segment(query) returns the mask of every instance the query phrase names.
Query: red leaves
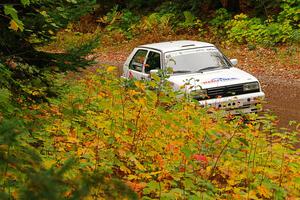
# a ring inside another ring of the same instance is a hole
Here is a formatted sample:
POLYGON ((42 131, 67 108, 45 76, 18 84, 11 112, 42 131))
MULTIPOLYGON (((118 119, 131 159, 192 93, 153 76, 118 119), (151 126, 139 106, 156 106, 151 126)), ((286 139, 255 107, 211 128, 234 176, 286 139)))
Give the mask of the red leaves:
POLYGON ((185 172, 186 168, 185 170, 185 167, 181 166, 180 168, 179 166, 179 172, 185 172))
POLYGON ((206 156, 204 155, 198 154, 194 154, 192 157, 194 160, 205 163, 208 163, 208 160, 206 156))

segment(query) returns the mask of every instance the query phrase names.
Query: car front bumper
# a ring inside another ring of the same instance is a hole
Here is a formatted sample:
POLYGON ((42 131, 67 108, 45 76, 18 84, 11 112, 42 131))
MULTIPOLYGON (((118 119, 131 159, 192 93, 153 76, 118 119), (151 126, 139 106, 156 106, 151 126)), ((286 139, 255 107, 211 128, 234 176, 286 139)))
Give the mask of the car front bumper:
POLYGON ((199 101, 200 105, 228 111, 229 113, 236 114, 245 113, 258 112, 262 110, 262 108, 260 105, 262 100, 264 99, 265 95, 263 92, 257 92, 255 93, 245 94, 241 95, 212 99, 205 100, 199 101))

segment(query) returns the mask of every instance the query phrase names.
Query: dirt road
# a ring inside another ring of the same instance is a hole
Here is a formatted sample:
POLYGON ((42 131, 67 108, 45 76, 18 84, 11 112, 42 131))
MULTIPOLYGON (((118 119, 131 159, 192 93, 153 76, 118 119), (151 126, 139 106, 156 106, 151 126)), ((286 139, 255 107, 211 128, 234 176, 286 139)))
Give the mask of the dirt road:
POLYGON ((266 109, 270 109, 270 111, 275 113, 278 117, 279 121, 279 125, 283 126, 287 126, 289 121, 294 120, 300 122, 300 79, 285 79, 281 77, 271 76, 258 76, 258 79, 261 81, 263 89, 266 95, 266 100, 267 102, 264 108, 266 109))

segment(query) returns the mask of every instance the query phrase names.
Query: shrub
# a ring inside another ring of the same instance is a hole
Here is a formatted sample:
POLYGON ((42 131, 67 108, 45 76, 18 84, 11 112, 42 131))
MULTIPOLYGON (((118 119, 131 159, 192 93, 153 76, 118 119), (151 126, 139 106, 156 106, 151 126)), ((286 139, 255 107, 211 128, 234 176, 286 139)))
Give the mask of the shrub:
POLYGON ((174 20, 175 15, 171 13, 159 14, 161 13, 153 13, 148 16, 143 17, 141 23, 136 25, 135 28, 134 32, 137 34, 141 34, 142 33, 143 35, 149 33, 156 35, 167 35, 173 32, 172 23, 173 18, 174 20))
MULTIPOLYGON (((47 146, 38 148, 44 152, 49 152, 43 156, 62 162, 72 155, 79 159, 81 172, 96 171, 110 174, 124 181, 140 195, 145 199, 161 198, 166 199, 202 198, 209 199, 272 198, 282 199, 297 197, 300 189, 299 176, 299 156, 293 148, 294 143, 297 139, 297 132, 290 132, 280 133, 273 127, 272 116, 259 117, 255 114, 248 115, 248 120, 240 116, 236 116, 231 119, 226 119, 226 115, 221 112, 214 112, 209 116, 206 108, 200 108, 196 102, 192 102, 187 99, 178 99, 168 85, 161 85, 164 79, 157 77, 149 83, 132 80, 120 80, 111 74, 113 67, 109 67, 105 70, 99 70, 88 73, 78 80, 72 80, 60 101, 52 101, 50 108, 43 111, 50 114, 42 130, 53 138, 52 149, 47 146)), ((102 196, 101 192, 93 195, 102 196)))
POLYGON ((226 22, 230 20, 231 19, 231 15, 225 8, 221 8, 221 9, 216 10, 214 16, 214 18, 209 21, 209 24, 217 28, 223 28, 225 26, 226 22))
POLYGON ((196 18, 190 11, 184 11, 183 13, 184 17, 184 21, 180 21, 176 24, 175 25, 176 30, 180 32, 192 34, 196 32, 195 31, 199 34, 203 34, 205 32, 203 28, 204 24, 201 20, 196 18))
POLYGON ((294 27, 292 28, 300 28, 299 22, 300 20, 300 2, 296 0, 283 0, 281 4, 281 8, 282 10, 279 14, 277 20, 278 18, 278 22, 282 22, 287 21, 294 27))
MULTIPOLYGON (((246 14, 241 14, 234 16, 234 19, 225 22, 225 29, 229 40, 233 42, 244 43, 248 43, 273 45, 282 43, 293 42, 298 42, 299 40, 298 35, 300 26, 299 25, 300 16, 299 7, 300 6, 299 2, 291 0, 284 0, 281 5, 282 10, 277 17, 271 18, 265 21, 259 18, 249 18, 246 14)), ((214 20, 214 25, 218 26, 217 22, 218 21, 214 20)))
POLYGON ((55 150, 55 154, 50 155, 54 150, 52 145, 54 140, 49 137, 51 133, 46 130, 40 129, 42 125, 47 123, 47 118, 52 114, 49 112, 45 112, 41 105, 32 105, 28 107, 23 106, 22 109, 10 102, 11 94, 9 90, 5 89, 0 89, 0 174, 1 178, 0 185, 0 199, 81 199, 98 192, 101 191, 101 196, 110 199, 117 199, 121 197, 133 199, 137 198, 136 194, 126 185, 118 179, 114 178, 107 174, 102 174, 97 171, 79 171, 81 163, 78 160, 77 156, 71 156, 61 161, 56 159, 59 152, 55 150))
POLYGON ((133 37, 132 33, 132 29, 135 24, 140 20, 140 17, 132 12, 126 9, 121 11, 118 11, 118 6, 115 6, 114 8, 104 16, 97 20, 97 22, 99 22, 104 25, 105 25, 105 29, 110 32, 117 32, 122 33, 126 35, 127 39, 131 39, 133 37))
POLYGON ((294 30, 289 21, 285 21, 282 23, 278 23, 271 20, 264 22, 258 18, 249 18, 246 14, 235 15, 234 19, 227 22, 225 28, 227 31, 227 36, 229 40, 233 42, 237 42, 241 44, 249 43, 260 44, 269 44, 274 45, 279 43, 283 43, 287 42, 292 41, 293 35, 295 30, 294 30))

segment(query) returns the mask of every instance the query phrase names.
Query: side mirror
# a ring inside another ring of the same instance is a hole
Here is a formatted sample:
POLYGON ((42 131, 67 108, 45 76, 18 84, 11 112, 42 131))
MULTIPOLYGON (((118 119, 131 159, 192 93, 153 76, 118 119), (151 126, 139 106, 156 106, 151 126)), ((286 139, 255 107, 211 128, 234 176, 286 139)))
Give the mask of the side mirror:
POLYGON ((230 61, 235 67, 238 63, 238 60, 236 59, 230 59, 230 61))

